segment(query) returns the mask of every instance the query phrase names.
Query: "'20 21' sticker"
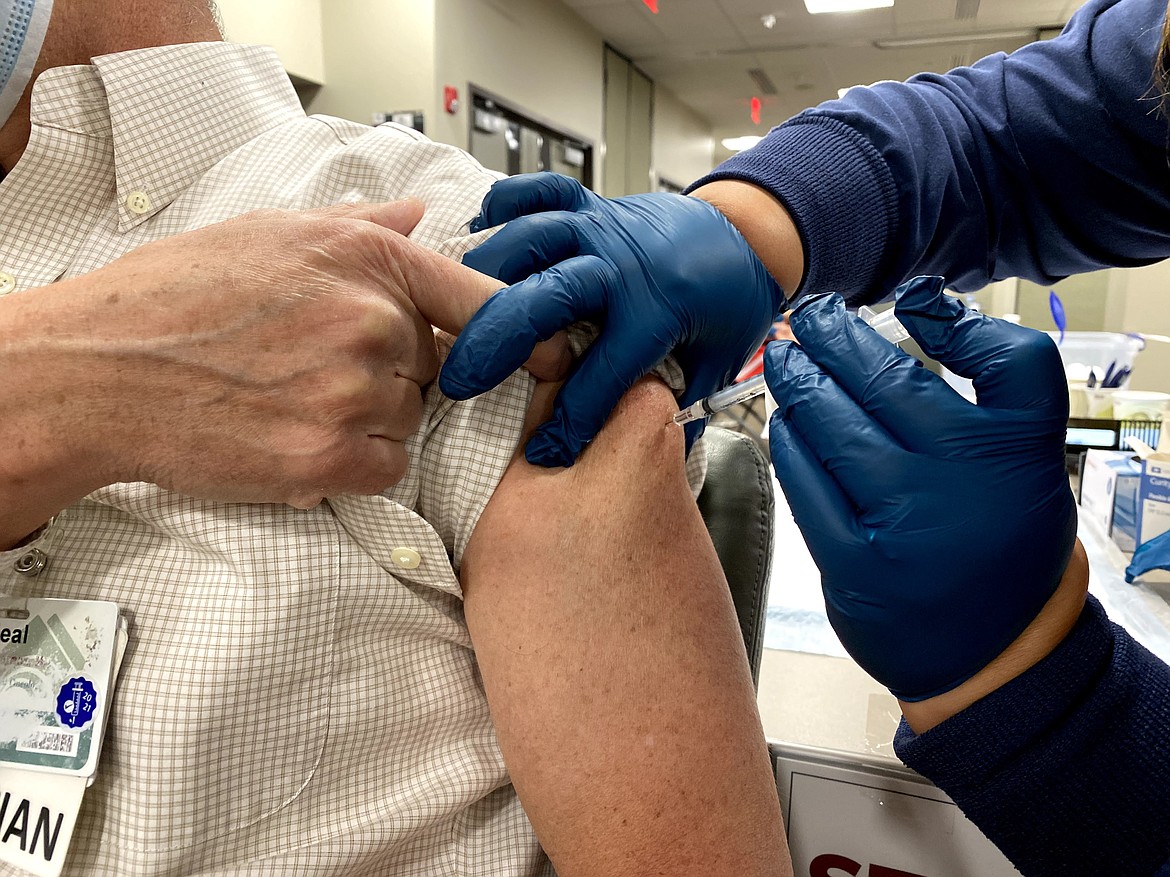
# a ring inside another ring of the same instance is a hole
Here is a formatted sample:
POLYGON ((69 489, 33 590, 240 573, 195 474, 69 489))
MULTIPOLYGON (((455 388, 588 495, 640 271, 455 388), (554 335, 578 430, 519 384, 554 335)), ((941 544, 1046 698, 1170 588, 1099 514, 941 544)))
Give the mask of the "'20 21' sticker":
POLYGON ((61 688, 57 697, 56 710, 59 721, 67 728, 81 728, 92 720, 97 704, 97 693, 94 685, 85 677, 75 677, 68 680, 61 688))

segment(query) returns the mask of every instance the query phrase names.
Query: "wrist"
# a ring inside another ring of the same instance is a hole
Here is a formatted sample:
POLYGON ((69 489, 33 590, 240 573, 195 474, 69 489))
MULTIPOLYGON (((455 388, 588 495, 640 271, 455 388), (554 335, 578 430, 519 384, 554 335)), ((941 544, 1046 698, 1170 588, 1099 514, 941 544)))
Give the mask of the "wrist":
POLYGON ((0 442, 5 450, 0 457, 0 550, 13 546, 63 508, 114 479, 106 474, 113 469, 105 450, 111 424, 98 414, 105 406, 98 402, 99 385, 93 366, 84 354, 84 288, 65 280, 49 288, 12 294, 0 300, 0 413, 0 442))
POLYGON ((690 195, 706 201, 720 211, 740 233, 790 299, 801 284, 804 272, 804 249, 799 233, 788 211, 770 192, 751 183, 738 180, 718 180, 698 187, 690 195))
POLYGON ((1060 583, 1041 611, 1017 639, 989 664, 973 677, 954 689, 923 701, 899 703, 907 723, 915 733, 922 734, 985 697, 1028 670, 1052 652, 1067 636, 1080 616, 1087 595, 1089 574, 1087 556, 1078 539, 1060 583))

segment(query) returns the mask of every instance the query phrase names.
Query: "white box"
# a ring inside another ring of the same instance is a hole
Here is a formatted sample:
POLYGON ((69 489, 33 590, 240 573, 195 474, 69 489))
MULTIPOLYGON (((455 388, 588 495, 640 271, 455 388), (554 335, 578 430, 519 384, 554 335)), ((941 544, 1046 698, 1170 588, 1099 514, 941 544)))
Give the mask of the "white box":
MULTIPOLYGON (((1130 489, 1115 488, 1115 496, 1112 539, 1125 552, 1132 553, 1142 544, 1170 531, 1170 453, 1156 452, 1141 441, 1129 440, 1140 456, 1140 462, 1136 464, 1137 481, 1130 489)), ((1170 581, 1170 570, 1150 570, 1141 577, 1146 583, 1154 581, 1165 582, 1170 581)))
POLYGON ((1143 467, 1139 491, 1139 524, 1137 544, 1140 545, 1170 530, 1170 454, 1157 454, 1143 460, 1143 467))
POLYGON ((796 877, 839 877, 871 874, 982 877, 1018 877, 1019 872, 944 793, 911 770, 864 763, 846 753, 773 743, 771 749, 796 877))
POLYGON ((1086 452, 1084 466, 1081 476, 1081 491, 1080 504, 1084 513, 1098 524, 1107 536, 1112 530, 1117 481, 1119 476, 1137 476, 1138 472, 1132 460, 1133 452, 1091 449, 1086 452))

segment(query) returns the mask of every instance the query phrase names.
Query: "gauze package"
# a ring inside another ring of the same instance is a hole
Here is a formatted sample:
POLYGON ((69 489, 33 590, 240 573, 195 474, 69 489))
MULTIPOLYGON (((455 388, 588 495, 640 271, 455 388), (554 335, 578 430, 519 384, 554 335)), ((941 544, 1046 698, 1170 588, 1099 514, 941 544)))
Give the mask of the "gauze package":
POLYGON ((6 123, 32 77, 48 26, 52 7, 52 0, 0 0, 0 62, 0 125, 6 123))

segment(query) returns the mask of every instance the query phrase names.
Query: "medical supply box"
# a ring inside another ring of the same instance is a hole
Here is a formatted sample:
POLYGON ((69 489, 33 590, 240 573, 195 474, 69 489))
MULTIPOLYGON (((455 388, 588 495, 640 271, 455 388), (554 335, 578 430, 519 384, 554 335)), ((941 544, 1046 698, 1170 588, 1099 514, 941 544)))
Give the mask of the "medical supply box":
POLYGON ((1117 481, 1112 536, 1113 540, 1123 551, 1132 552, 1140 545, 1170 530, 1170 453, 1145 453, 1140 461, 1136 478, 1117 481))
MULTIPOLYGON (((1141 467, 1132 451, 1123 451, 1091 449, 1086 452, 1083 471, 1081 475, 1081 492, 1080 501, 1082 512, 1094 521, 1105 535, 1111 534, 1117 512, 1116 500, 1119 492, 1126 495, 1136 494, 1137 483, 1141 474, 1141 467)), ((1130 511, 1128 506, 1122 509, 1121 515, 1136 515, 1136 511, 1130 511)))

